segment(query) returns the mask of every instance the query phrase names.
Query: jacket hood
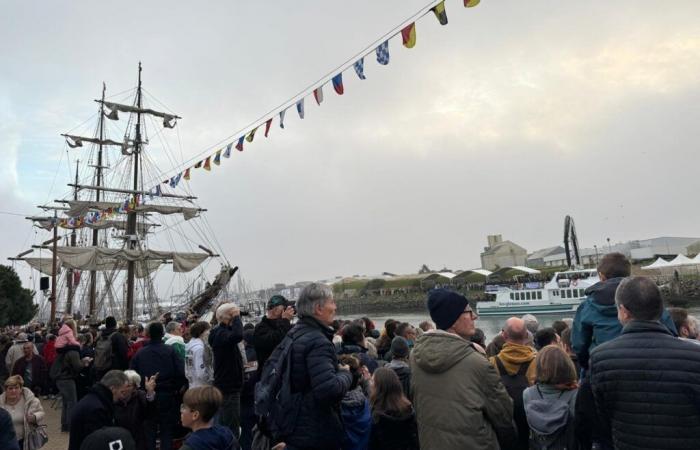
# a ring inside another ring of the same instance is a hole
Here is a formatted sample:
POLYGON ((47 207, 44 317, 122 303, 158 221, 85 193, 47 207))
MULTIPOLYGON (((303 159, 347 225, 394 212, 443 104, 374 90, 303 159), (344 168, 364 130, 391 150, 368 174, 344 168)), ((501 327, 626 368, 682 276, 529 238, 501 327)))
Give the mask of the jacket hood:
POLYGON ((170 335, 169 336, 164 343, 167 345, 173 345, 177 343, 184 345, 184 340, 182 336, 170 335))
POLYGON ((525 407, 528 424, 532 430, 541 435, 550 435, 567 425, 570 410, 569 403, 571 397, 576 392, 565 392, 561 395, 546 395, 542 396, 538 395, 535 399, 526 402, 525 407))
POLYGON ((392 411, 382 412, 377 414, 373 417, 373 421, 376 423, 381 420, 385 420, 394 423, 398 424, 410 421, 414 419, 415 413, 412 407, 407 410, 402 412, 392 411))
MULTIPOLYGON (((22 394, 24 398, 25 404, 25 408, 35 397, 34 393, 28 388, 24 387, 22 387, 22 394)), ((5 404, 6 400, 6 394, 4 391, 0 396, 0 403, 5 404)))
POLYGON ((536 357, 536 352, 532 347, 525 345, 517 344, 510 342, 506 342, 499 353, 498 356, 504 364, 504 365, 510 372, 512 367, 514 367, 514 371, 517 371, 518 367, 523 364, 528 363, 536 357))
POLYGON ((624 278, 625 277, 617 277, 601 281, 586 289, 584 293, 592 299, 591 303, 596 306, 601 307, 615 306, 615 293, 619 285, 624 278))
POLYGON ((425 371, 431 373, 441 373, 446 371, 455 365, 475 351, 470 342, 462 338, 455 334, 440 330, 432 330, 425 333, 418 339, 412 352, 411 357, 420 368, 425 371))
POLYGON ((358 386, 357 388, 348 391, 345 395, 341 402, 344 408, 363 408, 367 399, 363 393, 361 387, 358 386))
POLYGON ((218 425, 216 425, 209 428, 201 429, 189 435, 185 443, 190 448, 193 450, 206 450, 210 449, 233 450, 238 448, 237 442, 230 429, 226 427, 218 425))

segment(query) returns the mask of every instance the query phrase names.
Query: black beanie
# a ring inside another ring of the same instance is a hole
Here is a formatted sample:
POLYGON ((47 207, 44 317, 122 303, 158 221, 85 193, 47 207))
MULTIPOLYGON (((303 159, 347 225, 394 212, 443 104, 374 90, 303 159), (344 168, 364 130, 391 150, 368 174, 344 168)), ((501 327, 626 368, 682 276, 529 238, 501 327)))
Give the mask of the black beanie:
POLYGON ((444 289, 433 289, 429 294, 427 303, 431 318, 435 323, 438 329, 443 330, 449 329, 459 318, 469 304, 467 298, 455 292, 444 289))
POLYGON ((123 428, 117 427, 104 427, 92 433, 84 439, 79 450, 135 450, 136 446, 130 432, 123 428))

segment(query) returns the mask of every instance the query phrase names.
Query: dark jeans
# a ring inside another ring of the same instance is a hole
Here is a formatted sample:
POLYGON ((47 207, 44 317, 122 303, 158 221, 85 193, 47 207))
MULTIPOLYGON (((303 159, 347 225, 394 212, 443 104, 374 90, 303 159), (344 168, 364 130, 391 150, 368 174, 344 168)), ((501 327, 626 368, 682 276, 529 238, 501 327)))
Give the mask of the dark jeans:
POLYGON ((174 431, 179 421, 179 410, 178 397, 175 393, 167 392, 156 392, 155 402, 156 404, 156 415, 149 420, 146 424, 147 448, 150 450, 156 450, 156 439, 160 437, 160 450, 172 450, 173 444, 174 431))
POLYGON ((250 398, 241 399, 241 435, 239 440, 242 450, 251 450, 253 439, 253 428, 257 422, 257 417, 254 412, 254 399, 250 398))
POLYGON ((70 417, 73 409, 77 402, 77 397, 76 384, 74 380, 71 379, 67 380, 57 380, 56 385, 62 397, 61 427, 63 431, 68 431, 70 424, 70 417))
POLYGON ((240 436, 240 392, 235 392, 231 393, 227 393, 223 394, 223 402, 218 414, 217 423, 220 425, 229 427, 237 438, 237 440, 240 436))

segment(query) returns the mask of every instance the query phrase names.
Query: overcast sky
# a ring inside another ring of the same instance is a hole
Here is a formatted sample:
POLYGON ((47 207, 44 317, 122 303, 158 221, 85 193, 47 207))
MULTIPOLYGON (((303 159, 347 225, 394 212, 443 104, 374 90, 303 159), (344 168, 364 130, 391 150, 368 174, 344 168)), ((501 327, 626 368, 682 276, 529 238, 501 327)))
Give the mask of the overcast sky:
MULTIPOLYGON (((308 97, 304 121, 290 108, 283 131, 275 124, 267 140, 259 132, 254 142, 206 175, 197 172, 190 183, 225 253, 255 287, 342 275, 415 272, 422 264, 455 269, 476 268, 488 234, 498 233, 531 251, 561 243, 564 215, 574 216, 581 246, 662 236, 700 236, 700 211, 693 200, 698 188, 698 143, 700 139, 700 2, 678 0, 662 7, 637 1, 587 2, 484 0, 477 8, 465 9, 459 0, 446 0, 449 25, 441 27, 431 14, 417 22, 417 47, 404 49, 398 36, 390 42, 391 63, 380 67, 373 54, 365 58, 366 81, 359 80, 352 69, 344 73, 345 95, 337 96, 328 84, 321 107, 308 97)), ((88 1, 48 2, 2 1, 0 19, 0 211, 34 215, 37 205, 65 195, 70 174, 62 132, 75 129, 94 115, 103 80, 110 95, 135 87, 137 61, 144 64, 144 84, 149 94, 183 117, 175 130, 165 130, 181 163, 216 145, 341 64, 426 5, 426 0, 218 2, 126 1, 108 3, 88 1)), ((9 257, 46 238, 20 216, 0 214, 4 230, 0 256, 9 257)), ((151 145, 161 171, 174 176, 176 168, 151 145)))

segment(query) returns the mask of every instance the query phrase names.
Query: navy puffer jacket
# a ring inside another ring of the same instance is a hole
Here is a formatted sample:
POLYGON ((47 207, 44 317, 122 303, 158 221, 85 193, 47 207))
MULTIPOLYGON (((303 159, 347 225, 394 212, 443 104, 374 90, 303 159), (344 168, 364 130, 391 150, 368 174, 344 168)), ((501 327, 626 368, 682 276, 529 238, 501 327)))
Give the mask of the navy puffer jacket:
POLYGON ((665 326, 656 321, 639 321, 635 320, 625 326, 620 337, 597 347, 591 354, 591 385, 597 410, 602 423, 610 427, 601 431, 603 436, 611 437, 614 448, 622 450, 635 449, 700 449, 700 352, 697 345, 674 337, 665 326))
POLYGON ((294 341, 292 345, 292 363, 291 374, 292 392, 302 392, 303 398, 292 435, 283 437, 280 440, 295 448, 314 449, 337 449, 343 437, 343 428, 340 416, 340 403, 351 384, 352 377, 349 371, 339 370, 335 349, 332 343, 333 330, 310 317, 304 317, 290 330, 289 335, 294 341))

